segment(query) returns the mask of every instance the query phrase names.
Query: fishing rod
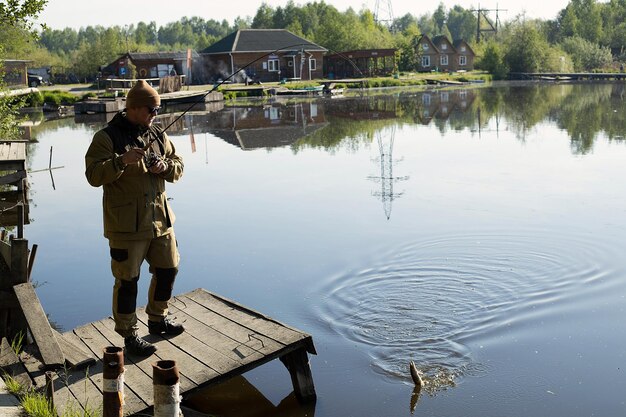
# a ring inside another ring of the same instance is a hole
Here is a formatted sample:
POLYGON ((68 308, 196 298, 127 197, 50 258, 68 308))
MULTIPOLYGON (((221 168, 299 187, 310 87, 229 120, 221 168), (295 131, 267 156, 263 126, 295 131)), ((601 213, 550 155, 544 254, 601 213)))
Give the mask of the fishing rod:
MULTIPOLYGON (((235 71, 225 79, 218 83, 211 89, 202 95, 180 114, 170 123, 163 129, 163 133, 167 130, 179 120, 197 104, 202 103, 206 97, 232 78, 240 72, 257 62, 268 56, 276 53, 282 50, 304 46, 310 46, 310 43, 300 43, 282 47, 262 55, 259 57, 251 61, 242 67, 235 71)), ((347 61, 363 76, 364 76, 362 72, 352 60, 339 52, 327 49, 343 58, 347 61)), ((157 138, 152 138, 142 150, 147 151, 152 144, 157 138)))

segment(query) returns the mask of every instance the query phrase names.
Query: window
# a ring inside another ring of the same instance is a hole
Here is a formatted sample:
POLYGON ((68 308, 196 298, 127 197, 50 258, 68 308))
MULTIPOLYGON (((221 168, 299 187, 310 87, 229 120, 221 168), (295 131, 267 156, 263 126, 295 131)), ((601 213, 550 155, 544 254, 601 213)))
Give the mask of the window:
POLYGON ((463 66, 467 65, 467 57, 463 55, 459 57, 459 65, 463 66))
POLYGON ((287 63, 288 67, 293 67, 293 61, 289 60, 287 63))
POLYGON ((315 71, 316 69, 316 59, 311 58, 309 61, 310 69, 311 71, 315 71))
POLYGON ((441 43, 441 48, 442 50, 446 50, 447 48, 447 44, 443 43, 442 45, 441 43))
POLYGON ((428 43, 423 43, 422 46, 423 50, 426 51, 430 48, 429 47, 428 43))
POLYGON ((461 46, 460 50, 462 51, 460 52, 465 52, 466 51, 466 47, 465 46, 461 46))
POLYGON ((440 60, 440 64, 443 66, 447 66, 448 64, 448 55, 441 55, 440 60))
POLYGON ((422 67, 429 67, 430 65, 430 56, 422 56, 421 61, 422 67))
POLYGON ((271 59, 273 60, 268 60, 268 71, 272 72, 276 72, 279 71, 279 60, 277 59, 271 59))

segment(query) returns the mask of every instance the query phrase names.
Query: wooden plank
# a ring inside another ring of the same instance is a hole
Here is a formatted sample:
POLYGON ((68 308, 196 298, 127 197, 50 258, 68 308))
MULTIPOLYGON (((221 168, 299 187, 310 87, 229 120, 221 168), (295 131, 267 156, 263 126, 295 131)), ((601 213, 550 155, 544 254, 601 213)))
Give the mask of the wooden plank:
POLYGON ((224 317, 184 296, 178 296, 175 301, 169 301, 188 314, 203 322, 208 326, 213 328, 220 333, 236 341, 242 346, 246 346, 254 350, 263 354, 270 354, 284 347, 285 345, 268 338, 252 329, 243 326, 236 322, 224 317))
MULTIPOLYGON (((125 414, 133 414, 145 410, 152 402, 153 389, 151 379, 125 355, 125 372, 124 376, 125 384, 125 401, 124 410, 125 414)), ((78 328, 74 330, 75 335, 81 339, 94 355, 98 354, 102 357, 104 348, 108 346, 120 346, 113 343, 101 334, 92 323, 78 328)), ((103 385, 102 374, 102 362, 99 360, 95 369, 90 372, 90 378, 100 389, 103 385)), ((101 404, 103 398, 99 397, 98 404, 101 404)))
MULTIPOLYGON (((165 357, 159 343, 155 343, 158 349, 156 353, 148 358, 138 357, 127 355, 126 356, 135 361, 135 365, 142 369, 145 374, 152 380, 153 370, 151 363, 160 359, 177 359, 173 357, 165 357)), ((123 338, 115 332, 115 322, 111 319, 103 320, 94 324, 103 335, 112 341, 117 341, 117 346, 123 346, 124 344, 123 338)), ((182 374, 180 377, 180 386, 183 387, 192 388, 197 386, 197 384, 189 379, 186 375, 182 374)), ((156 336, 149 336, 144 339, 152 343, 157 342, 160 338, 156 336)), ((147 333, 147 328, 141 329, 141 323, 137 323, 140 327, 140 335, 147 333)))
POLYGON ((53 329, 53 333, 58 343, 69 366, 79 369, 88 366, 95 365, 96 359, 90 352, 88 353, 83 350, 81 346, 74 343, 63 335, 53 329))
POLYGON ((43 363, 38 358, 40 355, 36 345, 32 344, 24 346, 23 350, 18 355, 21 361, 28 372, 29 375, 33 381, 33 386, 37 389, 44 388, 46 383, 44 367, 43 363))
POLYGON ((23 413, 17 398, 10 394, 3 379, 0 377, 0 414, 4 417, 21 417, 23 413))
POLYGON ((13 184, 14 184, 26 178, 26 171, 22 170, 19 170, 19 171, 6 175, 0 177, 0 185, 13 184))
MULTIPOLYGON (((239 362, 232 360, 224 356, 210 346, 203 343, 189 334, 188 330, 190 326, 187 325, 185 331, 181 334, 174 337, 164 339, 171 345, 200 363, 202 368, 206 368, 199 372, 190 372, 189 366, 193 366, 193 363, 177 363, 180 372, 187 376, 199 385, 239 365, 239 362)), ((147 325, 147 314, 141 309, 138 313, 138 317, 143 325, 147 325)), ((162 348, 163 344, 158 342, 158 348, 157 353, 161 356, 168 357, 162 348)))
MULTIPOLYGON (((102 395, 95 384, 91 381, 87 372, 67 369, 69 370, 59 370, 56 376, 53 380, 53 385, 55 393, 55 409, 59 415, 83 415, 83 410, 88 409, 98 409, 102 401, 101 400, 102 395)), ((100 369, 96 366, 90 371, 102 373, 101 364, 100 369)))
POLYGON ((27 321, 29 328, 42 356, 44 364, 47 368, 57 368, 63 366, 65 359, 60 347, 55 338, 47 318, 31 283, 17 284, 13 287, 27 321))
MULTIPOLYGON (((185 332, 191 335, 211 351, 206 353, 214 360, 220 362, 227 361, 225 365, 229 367, 236 366, 230 362, 245 363, 246 360, 253 361, 263 357, 263 354, 246 345, 223 334, 194 317, 179 309, 177 305, 181 305, 174 298, 170 303, 169 310, 185 323, 186 328, 185 332), (218 352, 215 355, 212 351, 218 352), (221 359, 222 355, 226 359, 221 359)), ((222 370, 221 365, 217 365, 218 370, 222 370)))
POLYGON ((0 369, 5 373, 9 375, 25 388, 30 389, 33 383, 26 369, 15 352, 13 350, 10 344, 6 338, 2 338, 0 345, 0 369))
MULTIPOLYGON (((189 295, 190 299, 219 314, 244 326, 254 330, 263 335, 285 345, 291 344, 306 339, 309 335, 291 328, 267 316, 234 302, 210 293, 201 289, 192 291, 189 295)), ((315 353, 314 349, 311 353, 315 353)))
MULTIPOLYGON (((11 245, 8 243, 4 241, 0 241, 0 253, 6 265, 10 267, 11 263, 11 245)), ((6 284, 8 289, 10 286, 7 277, 3 277, 0 281, 0 287, 4 287, 6 284)))
POLYGON ((257 311, 251 309, 225 297, 220 296, 209 292, 203 289, 196 289, 187 295, 192 299, 219 313, 228 316, 232 314, 233 319, 242 323, 250 323, 255 319, 261 319, 268 328, 267 331, 270 336, 273 333, 288 337, 287 343, 299 340, 304 336, 309 336, 302 332, 257 311))

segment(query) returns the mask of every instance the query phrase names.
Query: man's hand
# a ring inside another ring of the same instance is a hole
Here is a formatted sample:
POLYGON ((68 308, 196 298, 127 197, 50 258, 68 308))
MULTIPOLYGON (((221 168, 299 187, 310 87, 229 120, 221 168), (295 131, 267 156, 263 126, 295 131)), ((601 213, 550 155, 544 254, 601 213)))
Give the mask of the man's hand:
POLYGON ((144 156, 145 155, 145 151, 143 149, 139 148, 133 148, 128 151, 122 155, 122 162, 126 165, 134 164, 141 160, 144 156))
POLYGON ((149 168, 149 171, 154 174, 159 174, 167 170, 168 167, 166 162, 164 161, 165 160, 159 159, 156 163, 149 168))

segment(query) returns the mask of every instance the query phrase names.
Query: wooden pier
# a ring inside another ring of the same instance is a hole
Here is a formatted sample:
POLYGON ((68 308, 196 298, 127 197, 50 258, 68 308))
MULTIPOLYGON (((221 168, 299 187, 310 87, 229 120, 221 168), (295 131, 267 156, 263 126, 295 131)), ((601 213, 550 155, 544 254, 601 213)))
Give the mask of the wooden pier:
POLYGON ((27 176, 26 169, 26 141, 5 141, 0 143, 0 173, 0 185, 5 185, 14 186, 16 189, 11 189, 0 192, 0 226, 7 227, 16 226, 18 230, 18 237, 23 237, 23 225, 29 223, 28 210, 28 200, 26 194, 27 190, 26 180, 27 176))
POLYGON ((626 80, 626 73, 621 72, 611 73, 598 73, 576 72, 569 73, 561 72, 512 72, 508 75, 513 79, 531 80, 552 81, 572 81, 595 80, 614 80, 621 81, 626 80))
MULTIPOLYGON (((146 359, 129 355, 125 357, 124 389, 125 395, 124 415, 130 415, 149 410, 153 405, 152 363, 158 360, 175 360, 180 373, 180 392, 183 397, 200 389, 224 381, 277 358, 285 364, 290 375, 296 396, 303 402, 315 400, 315 392, 307 355, 316 353, 311 336, 246 307, 202 289, 197 289, 188 293, 171 298, 169 314, 185 326, 185 332, 175 337, 149 335, 147 329, 147 316, 143 308, 138 310, 140 336, 157 346, 157 352, 146 359)), ((123 338, 114 331, 114 323, 111 317, 81 326, 71 331, 55 335, 64 354, 71 355, 71 359, 66 358, 70 367, 58 368, 53 378, 54 394, 54 404, 60 416, 66 410, 99 409, 102 405, 103 373, 102 355, 106 346, 123 346, 123 338)), ((30 363, 28 372, 35 385, 45 384, 42 373, 45 366, 30 363)))

